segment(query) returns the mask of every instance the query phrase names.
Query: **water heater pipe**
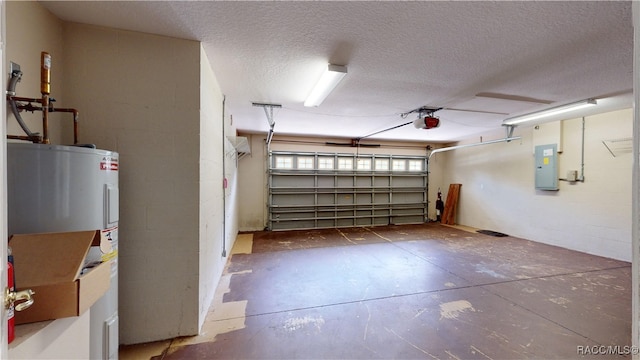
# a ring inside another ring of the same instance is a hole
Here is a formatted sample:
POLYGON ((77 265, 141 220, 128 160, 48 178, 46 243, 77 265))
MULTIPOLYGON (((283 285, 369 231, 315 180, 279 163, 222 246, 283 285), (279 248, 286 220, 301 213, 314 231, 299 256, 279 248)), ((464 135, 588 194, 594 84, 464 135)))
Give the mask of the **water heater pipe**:
POLYGON ((22 118, 19 112, 18 105, 16 102, 15 91, 17 84, 21 79, 23 73, 19 69, 17 64, 12 63, 12 67, 11 78, 9 82, 7 93, 7 100, 12 111, 18 123, 27 136, 19 136, 9 135, 8 138, 11 138, 23 140, 28 140, 37 143, 41 142, 41 138, 38 133, 35 133, 30 130, 22 118), (13 68, 14 64, 18 69, 13 68))
POLYGON ((42 99, 41 104, 43 128, 43 137, 42 142, 49 145, 50 141, 48 134, 49 107, 50 103, 49 94, 50 96, 50 79, 51 57, 49 53, 43 51, 41 54, 41 89, 42 99))
MULTIPOLYGON (((43 111, 43 106, 35 106, 31 103, 41 103, 43 99, 28 98, 13 96, 9 96, 9 101, 12 107, 16 108, 14 114, 18 120, 23 122, 19 114, 20 110, 28 111, 32 112, 37 111, 43 111), (25 104, 18 104, 18 101, 27 103, 25 104)), ((49 107, 47 108, 47 112, 63 112, 72 113, 74 122, 73 127, 74 144, 78 144, 78 128, 79 110, 71 108, 55 108, 53 105, 53 99, 49 99, 49 107)), ((34 143, 45 143, 36 133, 34 143)), ((11 135, 8 135, 9 138, 24 138, 11 135)), ((32 137, 29 137, 25 140, 32 140, 32 137)))
POLYGON ((77 109, 71 108, 55 108, 54 109, 53 104, 50 103, 49 112, 61 112, 72 113, 73 119, 73 138, 74 144, 78 144, 78 126, 79 112, 77 109))
POLYGON ((39 143, 50 144, 48 129, 49 125, 49 112, 65 112, 73 114, 73 130, 74 144, 78 144, 78 126, 79 110, 71 108, 54 108, 53 103, 55 100, 50 97, 50 79, 51 57, 47 52, 41 52, 41 98, 28 98, 15 96, 15 89, 17 84, 21 79, 22 73, 18 68, 12 71, 7 93, 7 100, 13 114, 21 127, 27 136, 7 135, 8 139, 28 140, 34 143, 39 143), (42 111, 43 131, 42 137, 37 133, 33 133, 28 127, 20 115, 21 110, 34 112, 35 111, 42 111), (32 105, 33 103, 41 104, 39 106, 32 105))

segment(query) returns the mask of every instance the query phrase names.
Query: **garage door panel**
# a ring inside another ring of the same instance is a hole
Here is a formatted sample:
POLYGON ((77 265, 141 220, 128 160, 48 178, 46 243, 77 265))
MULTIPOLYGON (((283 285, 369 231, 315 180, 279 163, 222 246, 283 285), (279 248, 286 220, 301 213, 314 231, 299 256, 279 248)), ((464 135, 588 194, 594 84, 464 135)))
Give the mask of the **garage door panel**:
POLYGON ((365 159, 352 154, 335 154, 271 152, 269 163, 269 228, 273 230, 383 225, 401 223, 420 223, 426 220, 428 177, 426 171, 418 171, 426 161, 425 157, 386 155, 375 155, 365 159))
POLYGON ((317 228, 331 228, 335 227, 335 223, 333 219, 327 220, 323 220, 321 219, 317 221, 317 228))
POLYGON ((414 193, 394 193, 392 199, 392 204, 398 204, 415 203, 420 202, 417 195, 418 193, 412 192, 414 193))
POLYGON ((424 184, 423 183, 422 179, 410 176, 404 176, 400 177, 394 177, 393 180, 393 185, 396 187, 420 187, 424 184))
POLYGON ((396 217, 394 221, 393 220, 393 224, 414 224, 423 220, 420 216, 402 216, 400 217, 396 217))
POLYGON ((372 194, 357 194, 356 200, 356 204, 371 204, 372 202, 372 194))
POLYGON ((359 187, 371 187, 373 184, 373 179, 370 177, 361 175, 361 176, 355 178, 355 185, 359 187))
POLYGON ((337 177, 336 180, 336 186, 339 187, 350 188, 354 186, 354 180, 352 176, 347 176, 343 175, 337 177))
POLYGON ((282 187, 291 188, 289 187, 300 188, 306 188, 314 186, 314 181, 313 177, 305 176, 294 176, 288 175, 290 176, 286 176, 274 177, 272 180, 272 184, 271 186, 275 188, 282 187))
POLYGON ((331 193, 332 194, 319 194, 317 195, 317 199, 318 205, 332 205, 336 203, 335 194, 331 193))
POLYGON ((387 193, 377 193, 373 194, 374 203, 379 204, 385 204, 389 203, 389 194, 387 193))
POLYGON ((281 204, 285 204, 290 206, 295 205, 314 205, 315 201, 314 196, 307 194, 275 194, 273 196, 274 204, 280 205, 281 204))
POLYGON ((335 177, 333 176, 318 176, 318 187, 323 188, 332 188, 336 185, 334 185, 335 181, 335 177))
POLYGON ((369 226, 374 224, 373 222, 373 218, 371 217, 372 213, 371 211, 357 211, 356 226, 369 226))
POLYGON ((353 204, 353 194, 351 193, 346 194, 342 193, 337 197, 337 204, 353 204))

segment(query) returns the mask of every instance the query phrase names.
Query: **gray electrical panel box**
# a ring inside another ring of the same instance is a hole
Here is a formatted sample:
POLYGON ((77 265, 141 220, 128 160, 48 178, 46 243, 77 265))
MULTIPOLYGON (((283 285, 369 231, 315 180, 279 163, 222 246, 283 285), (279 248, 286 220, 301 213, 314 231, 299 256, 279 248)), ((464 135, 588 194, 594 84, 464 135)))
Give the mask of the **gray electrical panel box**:
POLYGON ((557 148, 557 144, 550 144, 548 145, 541 145, 535 146, 535 188, 538 190, 558 190, 558 167, 557 148))

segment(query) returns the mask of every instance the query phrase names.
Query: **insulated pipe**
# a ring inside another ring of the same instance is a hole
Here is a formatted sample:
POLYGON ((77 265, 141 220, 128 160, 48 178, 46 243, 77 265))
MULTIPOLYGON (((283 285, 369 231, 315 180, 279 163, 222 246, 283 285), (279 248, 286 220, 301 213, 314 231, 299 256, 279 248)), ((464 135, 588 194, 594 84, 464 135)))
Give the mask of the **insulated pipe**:
POLYGON ((522 137, 517 136, 515 137, 507 137, 507 138, 488 141, 477 143, 460 145, 436 149, 432 150, 428 157, 429 161, 434 154, 447 151, 476 146, 485 145, 503 142, 508 142, 514 140, 518 140, 522 137))
POLYGON ((22 72, 18 70, 14 70, 11 75, 11 79, 9 80, 8 93, 7 99, 9 103, 12 112, 18 123, 22 129, 27 135, 26 139, 23 137, 9 137, 15 139, 28 140, 37 143, 41 141, 40 137, 37 133, 33 133, 28 127, 22 118, 19 112, 18 106, 16 102, 19 99, 13 95, 15 95, 15 89, 22 76, 22 72))

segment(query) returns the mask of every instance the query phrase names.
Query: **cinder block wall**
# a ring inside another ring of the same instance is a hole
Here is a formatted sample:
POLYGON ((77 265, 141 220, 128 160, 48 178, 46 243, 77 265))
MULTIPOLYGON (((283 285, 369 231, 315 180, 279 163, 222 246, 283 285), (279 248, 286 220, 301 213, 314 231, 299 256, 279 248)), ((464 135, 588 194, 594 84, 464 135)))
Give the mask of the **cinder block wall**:
MULTIPOLYGON (((457 222, 465 225, 502 232, 527 239, 621 260, 631 261, 631 246, 632 154, 628 153, 614 157, 603 144, 602 140, 632 137, 632 109, 628 109, 585 117, 585 152, 584 183, 560 182, 560 191, 536 191, 534 184, 533 127, 516 128, 516 135, 521 135, 523 140, 456 150, 443 154, 444 166, 444 183, 462 183, 457 222)), ((561 125, 561 138, 563 151, 559 156, 559 177, 564 178, 568 170, 581 170, 582 118, 565 120, 561 125)), ((504 132, 482 134, 485 140, 503 138, 504 132)), ((478 142, 475 138, 467 142, 478 142)))
MULTIPOLYGON (((39 97, 40 51, 49 51, 52 56, 52 94, 61 106, 80 109, 80 142, 96 144, 98 148, 117 151, 120 155, 120 262, 119 266, 120 294, 120 342, 124 344, 152 341, 197 333, 204 319, 226 259, 222 257, 223 238, 227 241, 226 247, 231 248, 237 232, 237 208, 234 188, 226 190, 230 205, 227 211, 226 237, 223 233, 223 173, 222 94, 199 42, 65 22, 56 18, 36 2, 7 2, 7 60, 20 63, 25 76, 19 87, 19 96, 39 97)), ((51 119, 52 144, 72 143, 70 121, 51 119)), ((34 131, 40 131, 40 117, 37 113, 33 119, 27 118, 34 131)), ((9 119, 9 134, 22 134, 13 119, 9 119)), ((231 167, 227 176, 235 179, 235 168, 231 167)))
POLYGON ((197 42, 65 22, 64 27, 67 98, 83 112, 81 127, 84 142, 96 143, 98 147, 117 151, 120 155, 120 167, 119 282, 120 343, 126 344, 150 341, 198 333, 200 321, 200 172, 201 149, 200 136, 200 46, 197 42))

